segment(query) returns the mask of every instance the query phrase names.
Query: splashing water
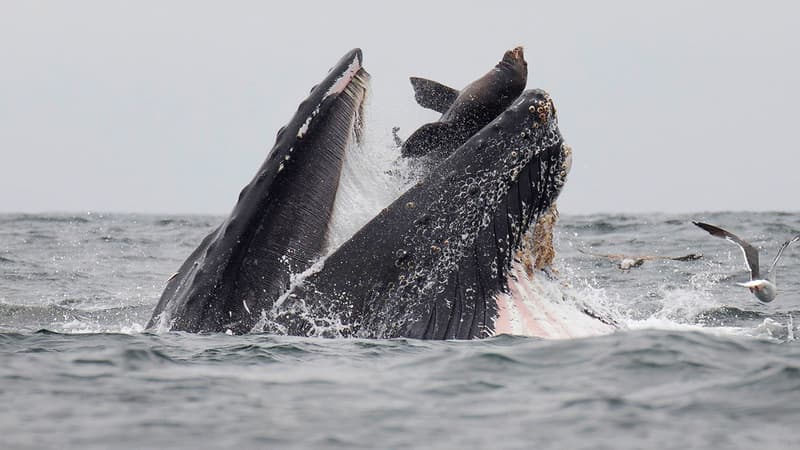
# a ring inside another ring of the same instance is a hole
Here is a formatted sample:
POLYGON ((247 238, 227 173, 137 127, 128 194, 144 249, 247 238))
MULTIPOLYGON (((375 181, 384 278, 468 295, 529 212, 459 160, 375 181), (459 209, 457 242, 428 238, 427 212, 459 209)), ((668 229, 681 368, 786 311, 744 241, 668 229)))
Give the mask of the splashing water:
MULTIPOLYGON (((408 161, 398 157, 399 151, 395 144, 389 140, 389 134, 374 127, 367 127, 360 143, 353 139, 351 147, 346 153, 330 226, 328 232, 327 254, 333 251, 349 238, 365 224, 406 190, 413 178, 407 176, 408 170, 408 161)), ((367 110, 367 121, 370 116, 367 110)), ((366 105, 369 110, 370 101, 366 105)))

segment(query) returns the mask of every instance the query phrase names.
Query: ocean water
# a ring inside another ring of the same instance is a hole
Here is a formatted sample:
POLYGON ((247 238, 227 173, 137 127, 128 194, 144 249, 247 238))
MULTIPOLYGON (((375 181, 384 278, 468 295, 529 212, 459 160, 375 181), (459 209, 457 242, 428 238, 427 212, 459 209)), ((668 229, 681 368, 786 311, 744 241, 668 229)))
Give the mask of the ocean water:
POLYGON ((735 283, 748 278, 740 250, 724 240, 714 238, 689 223, 698 219, 726 227, 763 249, 762 266, 768 265, 780 243, 800 231, 800 213, 703 213, 679 215, 618 215, 562 216, 556 232, 558 285, 583 302, 611 312, 621 327, 611 334, 580 339, 550 340, 505 335, 480 341, 310 339, 264 335, 147 334, 142 330, 169 276, 222 217, 83 214, 0 215, 0 448, 433 448, 795 448, 799 438, 794 426, 800 417, 800 244, 785 251, 778 274, 779 297, 764 305, 735 283), (705 258, 687 262, 654 260, 624 272, 612 261, 578 252, 677 255, 701 252, 705 258))

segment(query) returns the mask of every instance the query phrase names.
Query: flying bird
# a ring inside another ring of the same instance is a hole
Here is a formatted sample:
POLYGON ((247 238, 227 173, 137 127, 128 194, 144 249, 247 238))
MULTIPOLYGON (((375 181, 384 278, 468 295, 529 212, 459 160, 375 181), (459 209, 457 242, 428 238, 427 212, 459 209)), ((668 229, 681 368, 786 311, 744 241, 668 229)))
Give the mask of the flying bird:
POLYGON ((588 252, 579 248, 577 250, 581 253, 593 256, 602 257, 618 261, 617 267, 622 270, 628 270, 632 268, 641 266, 645 261, 654 260, 664 260, 687 261, 700 259, 704 255, 691 253, 683 256, 672 257, 668 256, 651 255, 635 256, 617 254, 605 254, 588 252))
POLYGON ((779 249, 772 263, 763 278, 759 269, 759 254, 757 249, 747 242, 734 234, 716 226, 705 223, 692 221, 692 223, 706 231, 713 236, 725 239, 739 246, 743 252, 747 264, 750 270, 751 280, 745 283, 735 283, 740 286, 747 287, 760 301, 765 303, 770 302, 777 296, 777 289, 775 283, 775 270, 777 263, 781 257, 783 252, 789 244, 800 240, 800 234, 797 235, 783 243, 779 249))

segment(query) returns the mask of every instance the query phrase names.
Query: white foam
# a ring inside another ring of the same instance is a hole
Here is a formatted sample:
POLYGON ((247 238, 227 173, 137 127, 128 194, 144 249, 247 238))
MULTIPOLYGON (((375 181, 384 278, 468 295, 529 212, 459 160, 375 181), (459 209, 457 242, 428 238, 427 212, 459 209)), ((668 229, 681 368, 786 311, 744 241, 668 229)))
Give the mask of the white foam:
POLYGON ((71 321, 63 323, 53 323, 51 327, 52 330, 67 334, 89 334, 102 333, 139 334, 145 331, 143 324, 134 323, 128 324, 115 324, 111 326, 105 326, 92 322, 88 322, 75 319, 71 321))
MULTIPOLYGON (((763 339, 795 340, 795 327, 791 315, 787 317, 786 323, 766 317, 759 325, 737 326, 724 325, 700 319, 706 313, 726 306, 718 301, 718 296, 714 294, 718 288, 718 284, 725 276, 713 270, 699 270, 692 275, 685 286, 662 285, 657 287, 655 297, 659 299, 660 307, 646 317, 641 317, 641 308, 630 304, 619 297, 614 289, 600 286, 597 280, 582 280, 586 286, 575 292, 577 298, 594 304, 609 305, 613 315, 620 323, 623 328, 631 330, 656 330, 690 332, 700 332, 718 336, 744 336, 763 339)), ((581 274, 567 269, 570 274, 569 278, 581 280, 581 274)))

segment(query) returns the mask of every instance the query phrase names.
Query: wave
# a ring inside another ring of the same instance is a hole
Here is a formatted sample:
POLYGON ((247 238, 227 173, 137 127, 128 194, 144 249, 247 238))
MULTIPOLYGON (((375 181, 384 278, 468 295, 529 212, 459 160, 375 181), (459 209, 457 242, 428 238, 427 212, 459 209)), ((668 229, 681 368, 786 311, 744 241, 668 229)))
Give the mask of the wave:
POLYGON ((65 304, 27 305, 0 303, 0 331, 34 331, 44 329, 64 333, 105 333, 110 332, 137 333, 143 331, 143 325, 152 309, 151 305, 116 306, 89 310, 72 307, 75 303, 66 300, 65 304))
POLYGON ((75 215, 67 213, 62 214, 0 214, 0 222, 17 223, 29 222, 36 223, 46 223, 61 224, 65 223, 70 224, 84 224, 89 223, 91 219, 83 215, 75 215))

